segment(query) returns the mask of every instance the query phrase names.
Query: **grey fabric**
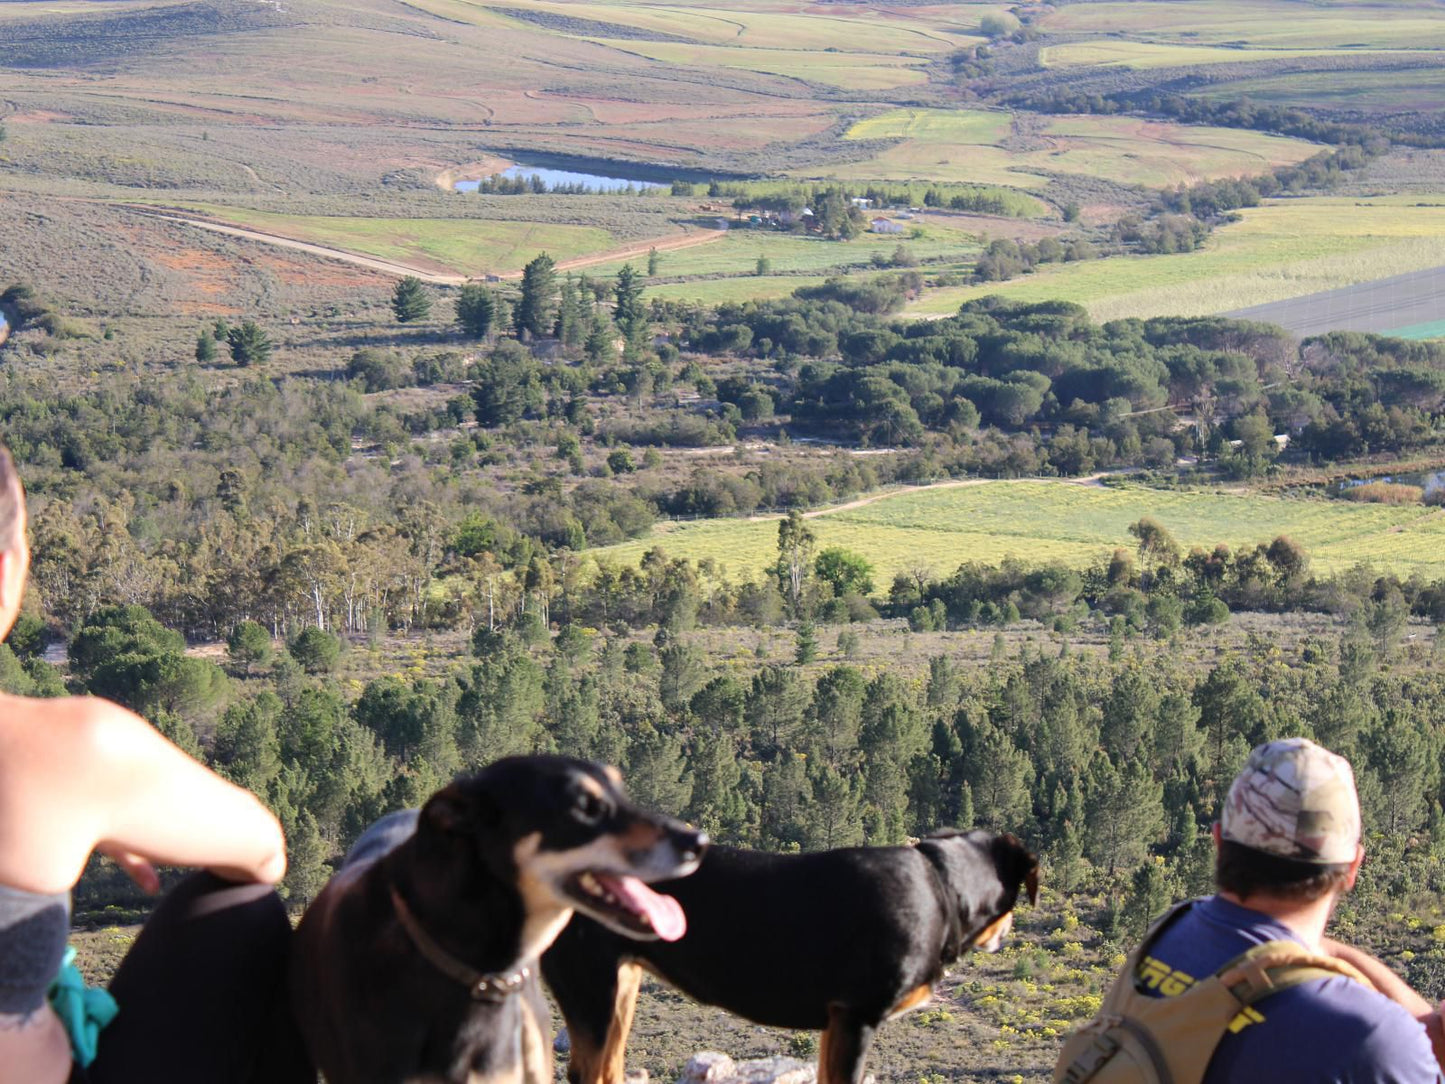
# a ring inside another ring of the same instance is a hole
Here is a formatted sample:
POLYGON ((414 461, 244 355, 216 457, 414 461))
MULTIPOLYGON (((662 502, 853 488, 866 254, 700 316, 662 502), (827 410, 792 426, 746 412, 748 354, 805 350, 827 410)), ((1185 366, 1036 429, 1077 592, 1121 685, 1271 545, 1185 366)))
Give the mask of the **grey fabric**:
POLYGON ((418 809, 406 809, 387 814, 371 824, 359 837, 347 853, 340 868, 345 869, 357 864, 374 861, 414 834, 419 814, 418 809))
POLYGON ((48 988, 57 976, 70 929, 70 897, 68 893, 40 894, 0 885, 0 1013, 27 1013, 36 1011, 44 1004, 48 988))

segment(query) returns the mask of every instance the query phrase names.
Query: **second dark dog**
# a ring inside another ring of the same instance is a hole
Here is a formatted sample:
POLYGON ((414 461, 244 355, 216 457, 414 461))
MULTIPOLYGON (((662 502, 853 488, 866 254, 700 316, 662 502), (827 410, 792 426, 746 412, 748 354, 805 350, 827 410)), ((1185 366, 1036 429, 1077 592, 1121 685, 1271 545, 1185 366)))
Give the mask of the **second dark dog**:
POLYGON ((624 796, 615 770, 560 757, 517 757, 501 761, 436 793, 418 814, 396 814, 369 830, 304 915, 293 952, 292 1002, 310 1053, 330 1084, 399 1084, 416 1080, 442 1084, 550 1084, 552 1077, 548 1014, 535 977, 538 958, 577 909, 624 938, 679 938, 685 930, 685 915, 675 900, 652 891, 643 882, 688 875, 696 868, 707 838, 679 822, 640 810, 624 796))
POLYGON ((623 1084, 625 1047, 643 967, 690 996, 769 1026, 824 1031, 819 1050, 819 1084, 860 1084, 866 1055, 879 1024, 926 1002, 945 967, 973 946, 995 952, 1012 924, 1012 911, 1021 889, 1037 902, 1037 859, 1013 836, 974 831, 939 833, 911 847, 857 848, 786 857, 714 846, 693 877, 657 887, 677 897, 688 917, 688 934, 674 942, 628 942, 595 923, 575 919, 543 957, 543 973, 566 1019, 571 1044, 568 1074, 571 1084, 623 1084))

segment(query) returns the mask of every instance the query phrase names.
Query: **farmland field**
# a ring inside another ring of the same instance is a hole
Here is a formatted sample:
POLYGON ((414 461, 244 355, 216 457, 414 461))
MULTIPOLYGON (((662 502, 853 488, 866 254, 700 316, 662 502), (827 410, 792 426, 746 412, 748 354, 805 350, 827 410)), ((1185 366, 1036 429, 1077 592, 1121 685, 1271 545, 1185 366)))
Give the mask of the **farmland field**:
MULTIPOLYGON (((1137 70, 1200 65, 1254 62, 1264 57, 1274 60, 1333 55, 1333 51, 1326 49, 1272 49, 1265 53, 1260 50, 1220 46, 1173 44, 1112 39, 1069 43, 1042 48, 1039 61, 1047 67, 1062 69, 1081 67, 1118 66, 1137 70)), ((1362 51, 1355 50, 1351 54, 1358 56, 1362 51)))
POLYGON ((965 300, 991 293, 1031 300, 1054 297, 1084 304, 1098 321, 1131 316, 1215 314, 1439 266, 1445 233, 1440 197, 1412 195, 1361 200, 1338 197, 1274 200, 1241 212, 1240 222, 1219 228, 1202 251, 1174 255, 1125 257, 1055 267, 1012 282, 933 292, 914 307, 917 313, 948 313, 965 300))
POLYGON ((897 110, 859 122, 848 133, 848 139, 898 138, 903 141, 872 159, 838 168, 838 176, 862 179, 930 179, 1008 185, 1030 189, 1044 188, 1052 174, 1070 174, 1162 188, 1215 178, 1261 173, 1274 166, 1298 162, 1318 152, 1319 147, 1305 141, 1240 130, 1103 116, 1031 117, 1026 125, 1004 112, 971 111, 897 110), (1021 137, 1028 149, 1014 144, 1021 137))
MULTIPOLYGON (((866 233, 846 243, 761 229, 733 229, 720 241, 672 252, 659 253, 658 282, 648 288, 649 295, 717 299, 717 286, 744 276, 754 280, 758 259, 766 259, 770 274, 786 284, 790 275, 824 275, 871 269, 876 262, 886 263, 900 244, 916 259, 929 262, 930 268, 966 268, 979 247, 973 233, 932 222, 914 227, 917 234, 881 235, 866 233)), ((620 260, 588 268, 588 275, 615 274, 625 261, 620 260)), ((629 261, 639 269, 646 264, 646 257, 629 261)), ((793 279, 794 285, 803 285, 803 279, 793 279)))
POLYGON ((1237 0, 1204 4, 1182 0, 1146 0, 1140 1, 1069 5, 1049 15, 1042 24, 1050 32, 1119 34, 1147 41, 1206 44, 1261 49, 1373 48, 1396 49, 1445 48, 1445 22, 1441 21, 1442 5, 1429 0, 1387 14, 1376 4, 1350 2, 1314 4, 1290 0, 1237 0))
POLYGON ((615 239, 605 230, 590 227, 519 222, 441 219, 388 219, 356 217, 279 215, 245 209, 206 207, 207 212, 264 232, 451 273, 467 275, 518 270, 544 250, 558 261, 614 247, 615 239))
MULTIPOLYGON (((1135 486, 1103 487, 1063 481, 1030 480, 977 483, 902 492, 857 508, 812 517, 809 521, 819 547, 842 546, 863 556, 875 565, 875 582, 886 585, 895 573, 923 565, 942 575, 966 560, 994 563, 1009 555, 1031 562, 1057 561, 1080 567, 1104 559, 1115 547, 1134 548, 1127 527, 1146 515, 1158 519, 1183 546, 1250 545, 1286 534, 1306 548, 1317 571, 1338 572, 1362 561, 1406 575, 1416 571, 1432 578, 1445 574, 1445 510, 1421 507, 1395 507, 1217 492, 1162 491, 1135 486)), ((733 575, 754 576, 776 560, 777 521, 734 520, 669 523, 647 538, 595 551, 594 557, 632 564, 648 549, 659 544, 670 556, 714 560, 733 575)))

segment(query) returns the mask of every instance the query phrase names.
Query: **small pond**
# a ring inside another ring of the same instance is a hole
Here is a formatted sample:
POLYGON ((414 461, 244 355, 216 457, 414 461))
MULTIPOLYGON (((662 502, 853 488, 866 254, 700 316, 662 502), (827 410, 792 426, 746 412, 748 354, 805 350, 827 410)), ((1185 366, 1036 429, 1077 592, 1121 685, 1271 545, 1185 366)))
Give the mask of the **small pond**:
MULTIPOLYGON (((598 193, 623 191, 630 187, 636 190, 667 188, 671 186, 667 183, 618 176, 551 168, 520 162, 500 172, 500 176, 509 179, 529 179, 536 176, 550 189, 579 186, 598 193)), ((476 191, 481 183, 477 180, 456 181, 455 189, 459 191, 476 191)))
POLYGON ((1417 472, 1375 477, 1366 479, 1348 479, 1338 483, 1338 491, 1342 492, 1370 482, 1381 482, 1421 487, 1427 497, 1445 488, 1445 471, 1417 472))

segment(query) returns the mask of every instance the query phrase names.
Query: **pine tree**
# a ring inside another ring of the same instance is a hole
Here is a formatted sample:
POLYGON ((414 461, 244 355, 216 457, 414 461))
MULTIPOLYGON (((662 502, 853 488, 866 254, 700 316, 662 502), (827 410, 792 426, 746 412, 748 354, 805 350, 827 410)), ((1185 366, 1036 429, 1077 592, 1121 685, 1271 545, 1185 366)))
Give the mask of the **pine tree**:
POLYGON ((521 296, 514 311, 514 325, 519 336, 524 334, 536 337, 548 335, 553 329, 557 304, 557 288, 555 262, 546 253, 542 253, 525 266, 521 283, 521 296))
POLYGON ((640 343, 647 330, 646 311, 642 301, 643 284, 640 277, 630 264, 625 264, 618 274, 614 292, 614 321, 627 341, 630 350, 640 343))
POLYGON ((647 267, 647 273, 648 277, 655 277, 658 273, 660 262, 660 256, 656 247, 652 247, 649 251, 647 267))
POLYGON ((495 324, 499 323, 496 301, 491 291, 478 284, 469 283, 462 286, 456 301, 456 323, 470 337, 476 339, 486 339, 495 324))
POLYGON ((798 626, 795 649, 795 663, 800 666, 806 665, 814 660, 817 655, 818 644, 815 625, 810 621, 805 621, 798 626))
POLYGON ((615 360, 615 335, 605 315, 598 313, 593 316, 592 325, 584 345, 584 351, 588 360, 596 364, 602 364, 615 360))
POLYGON ((398 323, 411 323, 425 318, 429 315, 431 303, 420 280, 413 276, 407 276, 399 281, 394 291, 391 307, 398 323))
POLYGON ((203 331, 198 337, 195 350, 195 358, 198 363, 206 364, 214 360, 217 353, 215 341, 208 331, 203 331))
POLYGON ((246 320, 239 326, 228 329, 226 337, 233 362, 239 366, 247 366, 264 363, 269 357, 273 349, 273 343, 262 328, 252 320, 246 320))
POLYGON ((585 310, 577 285, 570 274, 564 280, 562 287, 555 330, 556 337, 567 347, 576 347, 582 344, 588 329, 585 310))

